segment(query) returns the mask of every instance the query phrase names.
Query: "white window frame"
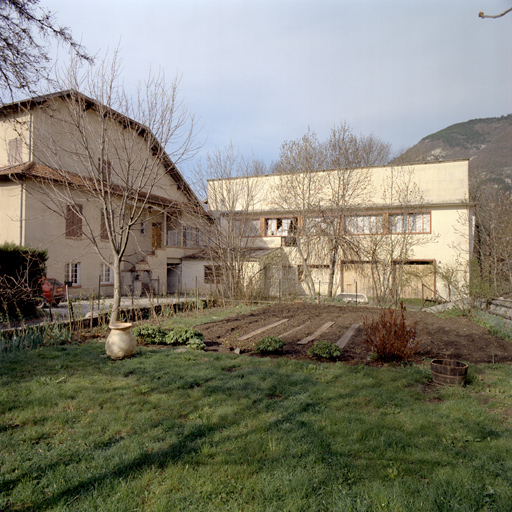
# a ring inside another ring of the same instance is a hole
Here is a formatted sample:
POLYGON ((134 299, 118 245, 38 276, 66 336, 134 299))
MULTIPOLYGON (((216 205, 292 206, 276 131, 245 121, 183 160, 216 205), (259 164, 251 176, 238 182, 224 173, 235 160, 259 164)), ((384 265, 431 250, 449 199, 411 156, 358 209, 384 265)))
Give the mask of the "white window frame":
POLYGON ((389 213, 389 231, 393 234, 427 234, 431 233, 431 211, 419 211, 417 212, 395 213, 389 213))
POLYGON ((81 262, 77 262, 75 263, 67 263, 65 267, 65 277, 64 281, 71 282, 71 286, 81 286, 81 262))
POLYGON ((345 217, 345 232, 350 235, 371 234, 379 234, 383 232, 383 214, 363 214, 357 215, 349 215, 345 217))
POLYGON ((100 284, 112 284, 113 282, 113 276, 112 267, 103 263, 101 265, 100 284))
POLYGON ((183 243, 183 247, 200 247, 200 232, 199 228, 192 226, 188 226, 184 225, 182 231, 183 243))

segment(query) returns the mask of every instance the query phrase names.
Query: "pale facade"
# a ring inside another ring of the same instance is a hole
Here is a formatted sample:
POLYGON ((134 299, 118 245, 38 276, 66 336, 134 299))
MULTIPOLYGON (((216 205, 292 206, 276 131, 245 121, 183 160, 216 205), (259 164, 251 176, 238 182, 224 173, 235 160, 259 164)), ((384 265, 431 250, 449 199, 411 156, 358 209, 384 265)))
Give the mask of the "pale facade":
POLYGON ((243 198, 235 207, 253 248, 273 250, 273 263, 265 256, 257 267, 258 274, 269 278, 261 283, 271 294, 282 293, 327 293, 331 281, 333 294, 358 291, 369 296, 377 296, 379 286, 396 290, 400 279, 400 296, 405 297, 429 297, 448 298, 448 287, 442 276, 445 270, 453 270, 459 280, 467 280, 473 240, 473 211, 468 199, 468 160, 398 166, 384 166, 361 169, 320 171, 304 174, 269 175, 209 181, 209 202, 210 210, 223 213, 223 197, 230 195, 230 187, 240 188, 242 184, 254 191, 250 207, 243 198))
MULTIPOLYGON (((139 220, 132 230, 121 266, 123 294, 140 294, 151 290, 156 293, 175 293, 181 285, 181 265, 183 257, 197 251, 201 245, 197 225, 197 210, 202 208, 198 199, 158 143, 145 128, 119 114, 118 121, 109 123, 109 144, 101 149, 94 146, 94 131, 100 129, 99 119, 105 107, 80 95, 85 102, 83 118, 87 133, 91 133, 90 150, 93 156, 83 155, 75 138, 65 123, 70 115, 67 111, 69 98, 67 91, 10 105, 0 107, 0 243, 9 242, 48 250, 47 275, 73 284, 70 289, 73 296, 85 296, 99 291, 103 295, 113 295, 113 281, 111 269, 98 257, 98 250, 104 254, 109 255, 110 242, 105 234, 101 206, 94 196, 81 186, 73 194, 73 203, 79 206, 84 218, 70 226, 70 215, 65 212, 66 204, 61 204, 64 214, 56 212, 56 198, 63 189, 58 183, 62 176, 85 175, 88 165, 97 158, 111 172, 114 185, 118 181, 115 174, 121 166, 118 161, 121 147, 129 148, 132 168, 148 169, 156 177, 139 220), (91 243, 86 231, 95 237, 97 248, 91 243)), ((120 201, 119 197, 113 194, 112 201, 120 201)))

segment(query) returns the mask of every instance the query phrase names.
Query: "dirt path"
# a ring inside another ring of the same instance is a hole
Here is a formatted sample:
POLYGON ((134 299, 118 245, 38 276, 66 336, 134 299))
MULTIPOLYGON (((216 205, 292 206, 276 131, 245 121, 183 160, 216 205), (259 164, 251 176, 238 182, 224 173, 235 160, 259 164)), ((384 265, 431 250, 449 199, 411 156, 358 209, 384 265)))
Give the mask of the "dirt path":
MULTIPOLYGON (((290 333, 283 338, 286 343, 284 351, 285 356, 300 359, 308 357, 306 352, 313 342, 301 345, 297 342, 308 337, 328 322, 335 322, 332 326, 318 338, 337 343, 353 324, 361 324, 344 347, 340 360, 354 363, 367 361, 368 352, 363 343, 363 331, 362 326, 365 318, 372 319, 378 315, 379 309, 360 306, 342 306, 299 303, 282 303, 269 306, 250 313, 203 325, 199 328, 204 334, 208 350, 227 351, 239 348, 243 351, 251 351, 262 336, 279 336, 290 333), (241 338, 266 326, 284 319, 289 321, 241 341, 241 338)), ((475 363, 512 362, 512 342, 495 337, 486 329, 465 318, 439 318, 430 313, 407 311, 406 318, 408 323, 417 322, 417 339, 419 343, 418 356, 431 358, 444 357, 475 363)))

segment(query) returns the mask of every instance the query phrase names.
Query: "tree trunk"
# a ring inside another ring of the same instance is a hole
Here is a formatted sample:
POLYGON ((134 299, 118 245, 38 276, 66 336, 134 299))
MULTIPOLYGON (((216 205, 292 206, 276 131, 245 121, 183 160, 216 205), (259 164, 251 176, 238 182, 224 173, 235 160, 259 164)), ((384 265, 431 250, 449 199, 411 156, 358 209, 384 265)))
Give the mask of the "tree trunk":
POLYGON ((119 258, 115 258, 113 264, 114 284, 113 288, 114 290, 112 311, 110 320, 110 324, 118 322, 119 318, 121 298, 121 267, 119 258))
POLYGON ((329 271, 327 296, 332 298, 333 294, 333 286, 335 274, 336 264, 337 259, 338 247, 336 243, 331 253, 331 258, 329 271))

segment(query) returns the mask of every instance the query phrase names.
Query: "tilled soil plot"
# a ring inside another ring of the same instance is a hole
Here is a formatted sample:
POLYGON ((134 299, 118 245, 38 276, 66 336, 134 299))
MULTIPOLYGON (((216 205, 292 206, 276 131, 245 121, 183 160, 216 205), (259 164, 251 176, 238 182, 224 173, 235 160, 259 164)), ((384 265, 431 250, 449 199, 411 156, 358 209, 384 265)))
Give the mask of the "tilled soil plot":
MULTIPOLYGON (((315 340, 338 342, 353 324, 360 325, 344 348, 340 361, 359 363, 367 361, 368 352, 363 342, 363 323, 365 318, 369 320, 377 317, 380 309, 361 306, 343 306, 300 303, 280 303, 265 307, 254 312, 199 326, 205 337, 205 341, 209 350, 225 352, 239 348, 243 352, 248 352, 253 350, 258 340, 265 336, 279 336, 285 341, 284 356, 299 359, 308 358, 307 351, 314 341, 303 344, 298 343, 312 334, 328 322, 335 323, 315 340), (286 321, 273 328, 259 332, 243 340, 239 339, 251 333, 285 319, 286 321)), ((475 363, 497 363, 512 362, 512 342, 495 337, 486 329, 465 318, 440 318, 430 313, 424 312, 406 311, 407 326, 417 323, 418 356, 422 358, 449 358, 475 363)))

